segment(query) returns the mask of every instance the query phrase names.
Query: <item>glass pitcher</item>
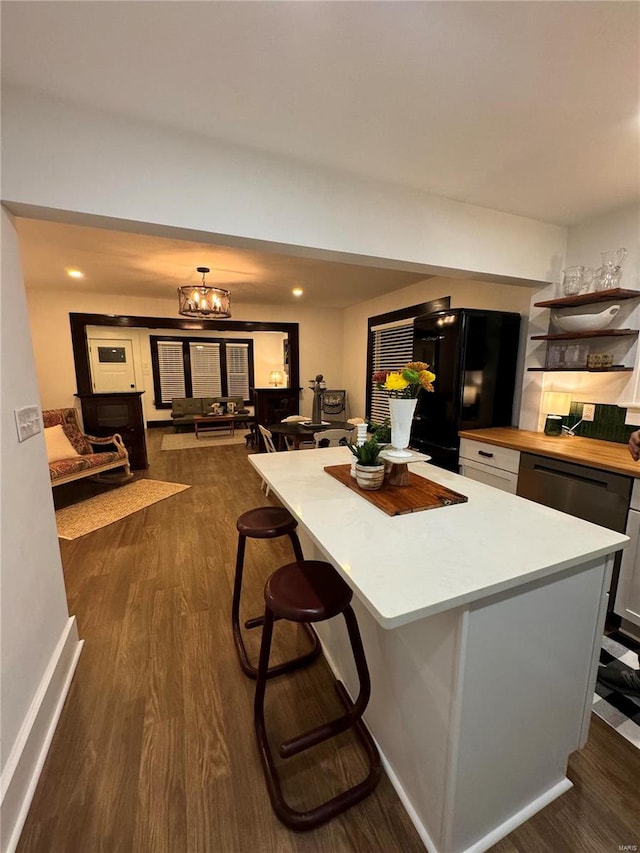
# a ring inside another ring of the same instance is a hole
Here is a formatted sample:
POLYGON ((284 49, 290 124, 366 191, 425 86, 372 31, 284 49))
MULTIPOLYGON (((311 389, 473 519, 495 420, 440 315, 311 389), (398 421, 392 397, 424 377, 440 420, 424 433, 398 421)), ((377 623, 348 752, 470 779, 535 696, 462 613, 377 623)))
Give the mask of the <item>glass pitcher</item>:
POLYGON ((564 296, 571 296, 580 294, 582 291, 587 289, 593 280, 594 272, 593 268, 586 269, 581 265, 568 267, 562 272, 564 273, 562 285, 562 291, 564 296))
POLYGON ((602 266, 597 270, 596 277, 596 289, 601 290, 614 289, 619 288, 621 276, 621 268, 628 253, 626 248, 622 248, 615 250, 601 253, 602 261, 602 266))

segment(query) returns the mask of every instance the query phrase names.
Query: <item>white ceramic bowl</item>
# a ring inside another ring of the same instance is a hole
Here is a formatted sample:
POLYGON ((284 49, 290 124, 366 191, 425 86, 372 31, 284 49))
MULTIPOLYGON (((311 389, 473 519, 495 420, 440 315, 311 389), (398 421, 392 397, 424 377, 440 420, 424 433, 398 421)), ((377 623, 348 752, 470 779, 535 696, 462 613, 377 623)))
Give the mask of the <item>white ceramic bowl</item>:
POLYGON ((565 332, 587 332, 600 331, 606 328, 612 321, 620 309, 620 305, 615 305, 609 307, 598 313, 592 313, 565 315, 556 314, 554 322, 559 328, 565 332))

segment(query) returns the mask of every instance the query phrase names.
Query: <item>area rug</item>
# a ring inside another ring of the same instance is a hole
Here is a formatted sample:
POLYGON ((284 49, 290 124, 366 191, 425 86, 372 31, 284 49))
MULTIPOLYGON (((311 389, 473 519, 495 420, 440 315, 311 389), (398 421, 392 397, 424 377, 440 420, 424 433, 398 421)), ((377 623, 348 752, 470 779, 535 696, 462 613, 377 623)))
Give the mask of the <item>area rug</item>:
MULTIPOLYGON (((611 690, 597 681, 592 708, 593 712, 640 750, 640 697, 634 697, 626 696, 611 690)), ((616 662, 616 666, 622 669, 626 668, 637 669, 640 665, 638 655, 624 644, 624 638, 617 634, 617 641, 608 636, 603 637, 602 647, 600 657, 600 663, 606 665, 616 662)))
POLYGON ((237 431, 233 437, 227 434, 218 435, 210 433, 202 434, 197 439, 194 433, 184 433, 166 434, 162 436, 161 450, 180 450, 196 448, 209 448, 227 445, 245 444, 245 439, 244 437, 246 430, 237 431))
POLYGON ((56 520, 59 538, 69 540, 78 538, 120 520, 125 517, 187 489, 189 485, 146 479, 141 479, 67 507, 61 509, 56 512, 56 520))

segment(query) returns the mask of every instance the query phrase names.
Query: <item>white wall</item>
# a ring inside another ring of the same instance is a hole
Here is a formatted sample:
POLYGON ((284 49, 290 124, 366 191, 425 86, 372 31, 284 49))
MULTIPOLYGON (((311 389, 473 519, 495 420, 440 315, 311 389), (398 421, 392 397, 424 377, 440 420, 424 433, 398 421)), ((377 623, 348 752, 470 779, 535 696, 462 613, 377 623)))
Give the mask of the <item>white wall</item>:
POLYGON ((350 254, 378 259, 375 264, 410 269, 426 264, 425 274, 450 269, 540 282, 551 280, 563 262, 566 236, 565 228, 432 196, 392 184, 342 174, 166 128, 76 107, 31 93, 4 88, 3 95, 3 201, 15 210, 21 205, 37 206, 57 211, 129 221, 133 229, 164 233, 160 225, 185 230, 184 237, 215 240, 215 235, 271 242, 275 251, 348 259, 350 254))
MULTIPOLYGON (((173 294, 165 300, 151 300, 141 297, 114 295, 92 295, 77 289, 60 291, 31 290, 27 295, 37 377, 44 409, 75 405, 76 384, 70 333, 69 313, 92 313, 177 318, 177 300, 173 294)), ((342 312, 327 309, 309 308, 300 303, 293 306, 264 306, 235 304, 233 308, 233 319, 269 322, 298 322, 300 337, 300 370, 301 386, 305 389, 301 396, 301 412, 311 415, 312 393, 307 390, 308 378, 320 372, 324 373, 330 386, 341 388, 343 356, 342 312)), ((158 417, 153 402, 153 384, 150 366, 144 359, 140 348, 140 361, 148 366, 141 376, 145 393, 142 398, 145 418, 151 420, 158 417)))
MULTIPOLYGON (((69 622, 43 433, 18 443, 14 409, 39 404, 24 289, 13 221, 2 209, 2 316, 1 320, 2 390, 1 437, 2 453, 2 547, 0 617, 1 657, 0 684, 2 763, 2 850, 14 828, 22 794, 13 795, 17 777, 26 778, 29 770, 21 760, 46 686, 45 676, 69 622)), ((75 624, 69 638, 77 646, 75 624)))
POLYGON ((351 414, 355 416, 365 416, 366 384, 367 318, 450 295, 452 308, 474 308, 515 312, 522 314, 520 355, 517 371, 514 413, 516 426, 519 407, 519 390, 525 346, 531 287, 499 285, 478 281, 468 281, 439 277, 435 277, 383 296, 361 303, 344 310, 344 344, 345 386, 348 390, 351 414))
POLYGON ((568 236, 566 266, 581 264, 587 267, 598 268, 601 264, 601 253, 623 247, 628 249, 628 254, 622 269, 621 287, 640 290, 640 203, 622 207, 569 228, 568 236))

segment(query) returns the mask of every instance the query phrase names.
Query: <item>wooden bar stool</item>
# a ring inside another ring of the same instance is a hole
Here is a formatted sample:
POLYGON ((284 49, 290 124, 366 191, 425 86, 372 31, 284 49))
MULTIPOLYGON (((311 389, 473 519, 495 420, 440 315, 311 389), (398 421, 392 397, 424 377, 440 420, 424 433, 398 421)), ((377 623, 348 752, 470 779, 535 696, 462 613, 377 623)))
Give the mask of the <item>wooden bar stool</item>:
POLYGON ((300 831, 312 829, 331 819, 362 800, 373 791, 380 778, 381 771, 378 751, 361 718, 370 697, 370 678, 356 617, 351 607, 352 591, 329 563, 303 560, 282 566, 268 580, 265 587, 265 614, 255 695, 254 718, 257 740, 269 795, 273 809, 283 824, 300 831), (345 620, 357 670, 360 688, 356 702, 352 703, 342 683, 336 682, 336 688, 346 712, 336 719, 282 743, 279 748, 281 758, 288 758, 323 742, 353 727, 367 754, 370 770, 363 781, 307 812, 294 810, 285 802, 266 732, 264 713, 264 701, 274 620, 281 618, 303 623, 327 620, 342 613, 345 620))
MULTIPOLYGON (((291 540, 296 559, 303 560, 303 554, 296 531, 297 522, 288 510, 282 507, 265 506, 249 510, 238 517, 236 524, 239 536, 238 541, 232 608, 232 620, 233 636, 242 669, 249 677, 256 678, 257 668, 250 663, 242 635, 240 623, 240 606, 246 544, 247 538, 262 539, 271 539, 287 535, 291 540)), ((273 666, 268 673, 268 678, 307 664, 317 658, 320 653, 320 644, 314 631, 307 624, 301 625, 313 644, 310 651, 296 658, 273 666)), ((249 629, 261 626, 265 618, 261 616, 245 621, 244 628, 249 629)))

